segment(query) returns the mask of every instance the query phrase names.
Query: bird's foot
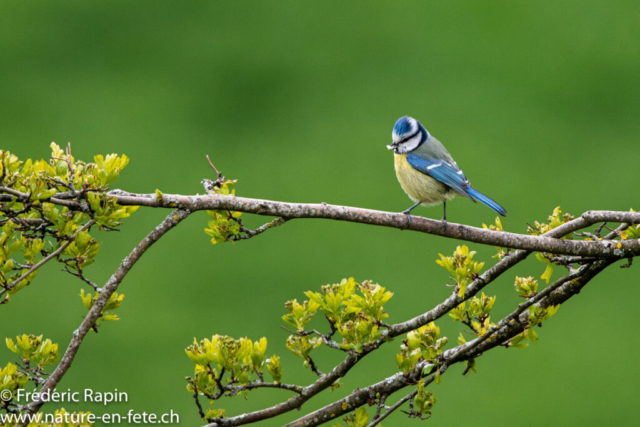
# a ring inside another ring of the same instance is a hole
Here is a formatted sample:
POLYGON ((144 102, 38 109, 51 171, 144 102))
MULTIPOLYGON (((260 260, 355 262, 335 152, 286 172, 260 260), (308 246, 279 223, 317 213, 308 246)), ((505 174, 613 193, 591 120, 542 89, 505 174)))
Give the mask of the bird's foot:
POLYGON ((445 230, 447 229, 448 222, 447 224, 446 218, 442 218, 444 219, 441 219, 441 221, 443 225, 445 230))
POLYGON ((416 202, 415 204, 410 207, 406 210, 401 213, 405 214, 407 217, 407 227, 405 228, 409 228, 411 224, 411 211, 419 205, 422 203, 420 202, 416 202))
POLYGON ((411 218, 410 209, 400 212, 404 214, 407 216, 407 224, 406 228, 409 228, 411 224, 411 218))

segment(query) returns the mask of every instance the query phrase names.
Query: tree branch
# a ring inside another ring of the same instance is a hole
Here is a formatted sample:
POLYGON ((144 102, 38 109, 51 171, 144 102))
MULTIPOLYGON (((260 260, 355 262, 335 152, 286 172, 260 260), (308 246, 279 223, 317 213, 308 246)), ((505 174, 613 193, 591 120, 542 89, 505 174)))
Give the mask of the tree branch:
MULTIPOLYGON (((44 392, 54 389, 69 369, 79 348, 88 332, 94 327, 97 319, 102 315, 102 311, 105 305, 129 271, 148 249, 165 234, 188 216, 190 212, 183 210, 176 210, 168 215, 164 220, 141 241, 122 262, 116 271, 105 284, 100 295, 78 329, 73 333, 73 337, 60 362, 39 392, 44 392)), ((28 405, 28 413, 36 413, 45 402, 41 400, 35 400, 28 405)))
MULTIPOLYGON (((326 375, 320 378, 314 383, 304 388, 300 395, 272 407, 229 418, 218 420, 208 425, 208 427, 222 427, 248 424, 274 417, 298 408, 304 403, 345 375, 362 358, 385 343, 388 338, 396 337, 418 328, 445 315, 459 304, 475 296, 478 292, 505 272, 526 258, 532 252, 520 250, 510 254, 471 283, 468 287, 463 298, 459 297, 458 292, 453 292, 449 298, 429 311, 408 321, 394 325, 382 331, 381 339, 369 346, 360 354, 351 353, 343 362, 326 375)), ((585 226, 586 222, 583 218, 578 218, 562 225, 546 233, 545 238, 559 238, 585 226)))
MULTIPOLYGON (((376 395, 390 395, 410 385, 415 385, 422 375, 422 370, 427 362, 422 362, 412 371, 407 374, 400 372, 370 386, 356 390, 348 396, 296 420, 286 425, 285 427, 311 427, 320 425, 333 420, 340 416, 350 412, 365 404, 376 395)), ((478 338, 444 352, 439 360, 440 375, 444 374, 450 366, 479 356, 491 349, 499 346, 504 342, 524 331, 523 325, 528 323, 528 311, 520 314, 519 321, 508 322, 496 332, 490 335, 489 339, 478 338)), ((592 279, 613 262, 609 260, 600 260, 582 271, 580 276, 572 280, 567 280, 538 302, 539 306, 544 309, 549 306, 561 304, 578 293, 592 279)), ((423 381, 426 386, 436 378, 433 373, 423 381)))
MULTIPOLYGON (((406 214, 335 205, 290 203, 221 195, 195 195, 191 196, 171 194, 166 194, 159 200, 156 194, 132 194, 117 189, 108 193, 121 206, 142 206, 159 208, 184 209, 193 212, 201 210, 229 210, 268 216, 280 217, 285 220, 304 218, 319 218, 360 223, 416 231, 480 244, 532 251, 546 252, 555 254, 619 259, 640 255, 640 241, 636 239, 613 243, 606 239, 595 241, 584 241, 562 240, 539 236, 522 235, 508 232, 500 232, 452 223, 445 225, 440 221, 415 216, 407 227, 406 214)), ((559 227, 575 231, 600 222, 622 222, 630 224, 640 224, 640 213, 609 211, 589 211, 572 221, 559 227)), ((58 194, 48 201, 70 207, 80 208, 80 203, 75 200, 60 199, 58 194)), ((0 195, 0 201, 7 197, 9 201, 12 196, 0 195)))

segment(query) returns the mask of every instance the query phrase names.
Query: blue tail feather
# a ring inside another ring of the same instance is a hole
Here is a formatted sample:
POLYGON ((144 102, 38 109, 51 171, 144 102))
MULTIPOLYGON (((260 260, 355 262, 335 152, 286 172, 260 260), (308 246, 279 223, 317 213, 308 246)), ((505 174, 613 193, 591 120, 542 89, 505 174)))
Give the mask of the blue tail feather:
POLYGON ((495 211, 502 216, 506 216, 506 210, 496 202, 490 198, 481 193, 472 187, 468 187, 466 190, 468 194, 482 203, 495 211))

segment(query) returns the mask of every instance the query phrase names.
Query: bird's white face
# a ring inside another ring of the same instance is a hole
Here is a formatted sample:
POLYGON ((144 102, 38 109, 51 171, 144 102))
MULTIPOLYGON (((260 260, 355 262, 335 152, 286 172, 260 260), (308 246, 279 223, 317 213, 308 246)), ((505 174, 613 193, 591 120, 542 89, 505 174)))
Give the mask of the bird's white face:
POLYGON ((394 151, 397 154, 403 154, 415 150, 428 135, 422 132, 416 119, 409 117, 403 117, 397 121, 392 133, 392 144, 388 145, 387 148, 394 151))

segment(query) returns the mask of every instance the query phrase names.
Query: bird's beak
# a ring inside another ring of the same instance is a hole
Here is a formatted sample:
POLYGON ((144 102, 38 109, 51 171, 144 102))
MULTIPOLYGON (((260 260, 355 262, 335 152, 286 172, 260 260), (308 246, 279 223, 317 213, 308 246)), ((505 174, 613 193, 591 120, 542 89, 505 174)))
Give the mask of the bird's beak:
POLYGON ((396 149, 394 148, 398 145, 395 143, 391 143, 393 144, 387 145, 387 148, 390 150, 396 149))

